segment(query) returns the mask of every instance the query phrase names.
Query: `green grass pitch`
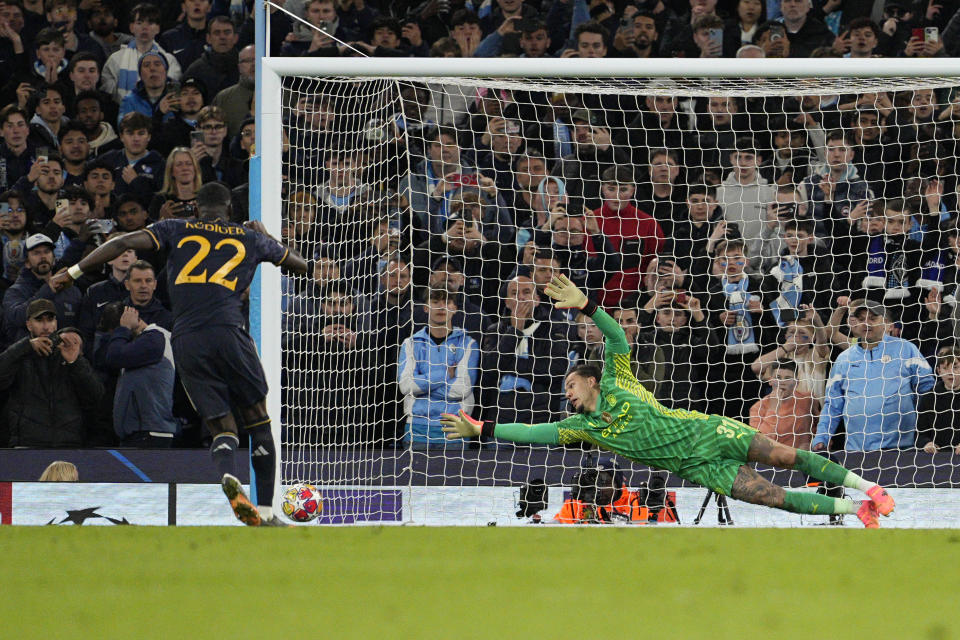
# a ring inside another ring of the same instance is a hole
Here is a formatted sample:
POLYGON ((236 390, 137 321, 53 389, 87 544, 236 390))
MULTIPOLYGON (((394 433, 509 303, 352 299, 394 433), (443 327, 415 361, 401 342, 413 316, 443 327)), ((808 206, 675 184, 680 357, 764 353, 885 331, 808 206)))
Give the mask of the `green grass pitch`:
POLYGON ((798 530, 556 527, 488 528, 357 527, 277 529, 124 527, 4 527, 0 531, 0 638, 373 638, 710 638, 844 638, 959 639, 960 532, 936 530, 798 530))

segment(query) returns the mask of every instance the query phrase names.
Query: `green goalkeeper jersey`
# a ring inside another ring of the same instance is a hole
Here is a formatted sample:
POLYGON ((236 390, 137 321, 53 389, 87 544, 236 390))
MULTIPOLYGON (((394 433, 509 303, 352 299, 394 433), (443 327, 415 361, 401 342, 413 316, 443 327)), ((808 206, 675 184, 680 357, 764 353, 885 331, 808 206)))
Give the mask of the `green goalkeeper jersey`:
POLYGON ((605 366, 600 383, 600 394, 595 411, 571 416, 558 422, 534 425, 516 424, 497 424, 494 428, 495 437, 523 443, 562 444, 586 441, 640 463, 678 473, 684 460, 693 454, 697 444, 707 428, 713 432, 721 422, 723 418, 694 411, 665 408, 640 383, 633 374, 630 361, 631 351, 624 332, 617 322, 601 308, 591 316, 605 336, 605 366))

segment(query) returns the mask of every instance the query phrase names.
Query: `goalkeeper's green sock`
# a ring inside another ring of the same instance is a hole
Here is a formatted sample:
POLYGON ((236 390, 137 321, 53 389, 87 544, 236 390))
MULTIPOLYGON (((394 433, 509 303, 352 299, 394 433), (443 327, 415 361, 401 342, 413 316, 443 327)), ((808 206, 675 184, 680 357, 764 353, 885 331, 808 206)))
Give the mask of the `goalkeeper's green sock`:
POLYGON ((867 481, 856 474, 835 463, 827 458, 805 450, 797 450, 794 469, 802 472, 815 479, 866 492, 875 485, 875 483, 867 481))
POLYGON ((850 499, 829 497, 817 493, 807 492, 785 491, 783 509, 794 513, 824 515, 843 514, 855 513, 859 505, 850 499))

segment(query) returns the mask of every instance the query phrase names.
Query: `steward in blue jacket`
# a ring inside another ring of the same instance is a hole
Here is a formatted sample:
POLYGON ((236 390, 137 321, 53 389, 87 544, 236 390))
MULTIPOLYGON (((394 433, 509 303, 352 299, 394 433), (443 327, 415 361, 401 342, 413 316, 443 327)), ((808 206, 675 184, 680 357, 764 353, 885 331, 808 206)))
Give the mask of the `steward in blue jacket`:
POLYGON ((888 317, 884 308, 876 302, 867 301, 853 313, 863 321, 863 336, 858 343, 838 356, 828 379, 824 404, 811 448, 816 451, 826 448, 842 419, 846 429, 845 451, 865 451, 914 446, 916 436, 918 395, 934 388, 935 378, 932 369, 916 345, 908 341, 887 335, 888 317))

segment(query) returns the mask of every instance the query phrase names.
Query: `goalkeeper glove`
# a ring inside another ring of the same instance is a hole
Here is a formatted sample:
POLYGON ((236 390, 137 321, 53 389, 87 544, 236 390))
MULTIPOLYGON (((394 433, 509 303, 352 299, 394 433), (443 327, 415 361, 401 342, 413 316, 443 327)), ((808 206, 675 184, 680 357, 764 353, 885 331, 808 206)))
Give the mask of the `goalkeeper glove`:
POLYGON ((461 409, 457 415, 445 413, 441 414, 442 431, 446 434, 447 439, 452 439, 475 437, 481 435, 483 425, 482 421, 473 419, 469 416, 461 409))
POLYGON ((566 276, 561 274, 554 277, 552 281, 546 285, 544 292, 555 301, 554 304, 558 309, 565 309, 572 308, 583 309, 588 303, 588 299, 586 295, 578 289, 576 285, 569 280, 566 276))

